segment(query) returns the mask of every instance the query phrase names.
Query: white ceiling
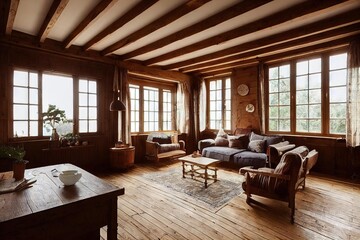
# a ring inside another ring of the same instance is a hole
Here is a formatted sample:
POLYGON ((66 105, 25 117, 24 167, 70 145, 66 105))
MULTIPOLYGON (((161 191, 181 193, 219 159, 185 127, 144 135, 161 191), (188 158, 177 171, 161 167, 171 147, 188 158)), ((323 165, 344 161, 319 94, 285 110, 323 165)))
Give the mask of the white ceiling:
MULTIPOLYGON (((261 30, 214 45, 180 56, 157 63, 161 66, 171 64, 201 56, 251 41, 259 39, 312 23, 350 10, 360 6, 360 0, 351 0, 312 14, 305 15, 275 26, 261 30)), ((305 1, 301 0, 275 0, 203 31, 169 44, 161 48, 132 58, 132 60, 146 61, 147 60, 215 36, 273 14, 305 1)), ((113 54, 120 56, 156 41, 201 21, 242 1, 239 0, 212 0, 198 8, 163 27, 113 52, 113 54)), ((184 0, 159 0, 159 1, 112 33, 107 36, 92 46, 91 50, 100 51, 140 29, 188 1, 184 0)), ((70 0, 46 38, 61 42, 65 40, 69 35, 101 0, 70 0)), ((36 36, 38 35, 41 26, 52 4, 53 0, 20 0, 13 26, 13 30, 36 36)), ((141 2, 141 0, 116 0, 106 9, 104 14, 92 21, 90 25, 80 33, 72 44, 81 47, 117 19, 141 2)))

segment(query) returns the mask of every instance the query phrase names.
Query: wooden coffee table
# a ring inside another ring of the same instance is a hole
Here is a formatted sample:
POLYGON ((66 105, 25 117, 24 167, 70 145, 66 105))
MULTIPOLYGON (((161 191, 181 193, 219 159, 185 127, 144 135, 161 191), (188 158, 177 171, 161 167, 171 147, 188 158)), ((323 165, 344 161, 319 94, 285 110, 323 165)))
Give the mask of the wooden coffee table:
POLYGON ((189 155, 177 159, 182 162, 182 166, 183 178, 186 178, 186 176, 191 176, 192 179, 199 177, 203 179, 204 179, 205 188, 207 188, 208 184, 208 180, 213 180, 215 183, 217 180, 217 170, 219 170, 215 167, 209 167, 215 165, 221 160, 218 160, 205 157, 193 157, 189 155), (209 174, 208 170, 212 170, 213 174, 209 174))

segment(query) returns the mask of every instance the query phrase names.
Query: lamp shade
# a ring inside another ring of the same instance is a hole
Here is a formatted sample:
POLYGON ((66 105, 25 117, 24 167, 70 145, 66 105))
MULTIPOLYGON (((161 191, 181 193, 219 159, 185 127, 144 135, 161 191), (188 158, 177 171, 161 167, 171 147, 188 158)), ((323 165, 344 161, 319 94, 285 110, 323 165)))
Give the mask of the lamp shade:
POLYGON ((123 102, 119 100, 121 99, 117 98, 114 97, 114 98, 110 105, 110 111, 122 111, 126 110, 126 108, 123 102))

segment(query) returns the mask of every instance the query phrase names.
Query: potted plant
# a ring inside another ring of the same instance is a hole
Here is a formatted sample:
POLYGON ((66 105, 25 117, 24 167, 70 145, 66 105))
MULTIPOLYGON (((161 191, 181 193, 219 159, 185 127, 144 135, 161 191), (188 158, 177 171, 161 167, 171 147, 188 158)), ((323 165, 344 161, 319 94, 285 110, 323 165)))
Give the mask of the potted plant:
POLYGON ((80 138, 79 134, 69 133, 67 133, 60 138, 60 142, 62 147, 80 145, 80 138))
POLYGON ((44 127, 50 126, 52 130, 52 132, 50 140, 59 140, 59 136, 56 130, 56 126, 61 122, 67 122, 66 116, 64 110, 61 110, 54 105, 49 104, 49 106, 46 112, 43 112, 42 115, 44 123, 44 127))
POLYGON ((3 161, 7 162, 11 161, 12 163, 13 172, 13 176, 16 180, 20 180, 24 178, 24 174, 26 166, 28 162, 28 161, 23 159, 25 155, 26 152, 24 148, 20 147, 16 147, 3 145, 4 146, 0 146, 0 159, 3 161))

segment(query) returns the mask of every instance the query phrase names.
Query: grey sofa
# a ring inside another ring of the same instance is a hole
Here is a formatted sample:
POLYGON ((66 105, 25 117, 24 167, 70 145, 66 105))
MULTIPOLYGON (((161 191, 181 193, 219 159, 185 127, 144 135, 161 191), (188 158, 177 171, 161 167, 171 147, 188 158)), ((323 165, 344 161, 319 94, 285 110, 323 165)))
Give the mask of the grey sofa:
MULTIPOLYGON (((218 145, 216 139, 209 139, 199 140, 198 147, 202 155, 202 156, 217 159, 222 161, 231 163, 235 164, 240 167, 248 166, 252 166, 254 168, 258 168, 265 167, 268 161, 267 150, 268 146, 278 143, 282 141, 282 137, 278 136, 265 136, 256 134, 252 132, 249 134, 245 132, 245 134, 239 134, 228 136, 229 144, 227 145, 224 143, 218 145), (253 148, 255 143, 256 146, 256 143, 261 143, 260 149, 253 148), (235 141, 234 139, 240 140, 240 144, 230 144, 235 141)), ((237 129, 235 133, 242 132, 237 129)))

